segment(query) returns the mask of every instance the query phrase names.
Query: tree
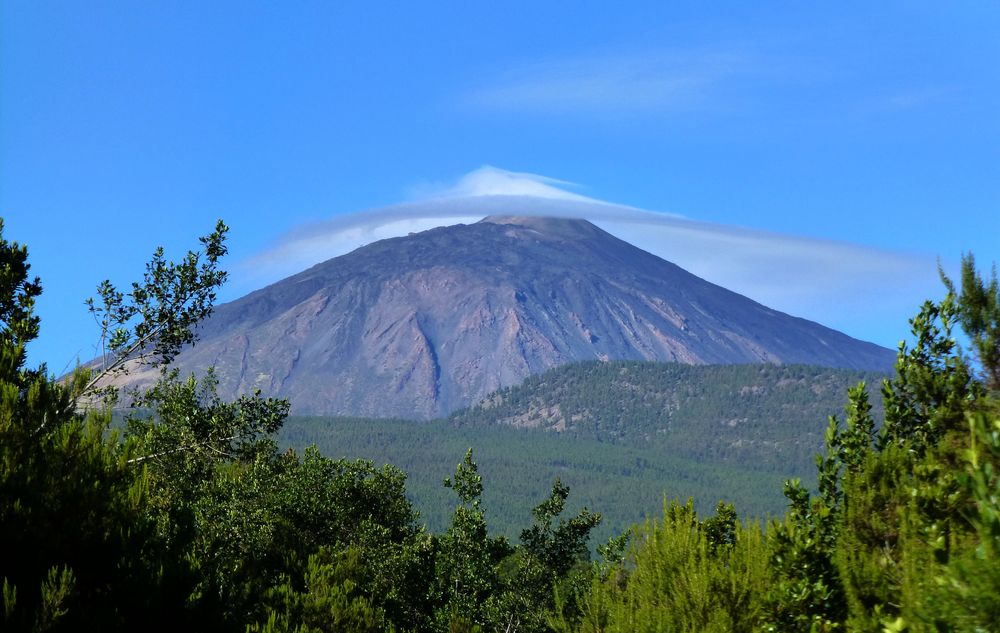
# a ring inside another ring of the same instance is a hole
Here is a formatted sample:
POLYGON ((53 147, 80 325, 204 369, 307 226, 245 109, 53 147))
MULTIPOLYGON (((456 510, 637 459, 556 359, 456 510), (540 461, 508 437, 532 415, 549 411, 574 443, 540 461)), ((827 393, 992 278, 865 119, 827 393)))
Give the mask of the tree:
POLYGON ((455 509, 451 525, 439 541, 436 560, 436 592, 437 596, 436 627, 438 631, 486 626, 488 622, 484 606, 499 584, 498 563, 513 551, 505 538, 490 538, 484 512, 481 506, 482 480, 470 448, 456 469, 454 478, 445 479, 444 486, 457 492, 459 504, 455 509))
POLYGON ((205 252, 190 252, 179 264, 168 262, 158 248, 142 280, 126 295, 105 281, 99 288, 100 301, 88 304, 99 321, 107 355, 95 366, 82 368, 61 382, 48 377, 44 368, 26 370, 24 346, 38 334, 39 322, 31 310, 42 285, 28 276, 27 250, 0 238, 0 436, 0 536, 6 548, 0 564, 2 630, 133 630, 154 621, 158 628, 243 631, 256 623, 274 630, 326 627, 321 621, 329 614, 338 629, 383 630, 397 625, 425 629, 433 611, 427 598, 434 548, 416 524, 416 515, 405 496, 405 475, 392 467, 377 469, 370 463, 327 460, 313 448, 300 459, 294 452, 279 453, 273 436, 286 417, 289 403, 249 394, 227 403, 217 397, 213 372, 198 380, 166 370, 150 389, 133 391, 123 429, 112 430, 108 403, 114 401, 114 378, 136 364, 162 365, 195 338, 194 325, 210 312, 216 288, 226 277, 216 266, 224 251, 225 224, 219 222, 214 233, 201 239, 205 252))
POLYGON ((992 266, 991 276, 988 282, 976 271, 974 256, 970 253, 962 256, 961 271, 961 286, 958 290, 954 283, 947 277, 939 265, 939 273, 950 294, 956 300, 959 319, 963 329, 971 340, 973 349, 984 373, 986 387, 993 391, 1000 391, 1000 282, 998 282, 996 264, 992 266))
POLYGON ((39 334, 39 319, 33 312, 34 300, 41 292, 40 280, 28 278, 27 248, 3 239, 0 220, 0 445, 0 542, 4 543, 4 555, 0 561, 0 576, 4 590, 3 630, 42 630, 53 628, 115 630, 128 613, 143 609, 148 593, 155 593, 156 573, 148 565, 148 540, 151 530, 142 513, 147 496, 145 471, 127 466, 132 447, 107 434, 109 416, 104 412, 75 413, 74 403, 89 378, 86 370, 79 371, 63 383, 48 377, 44 364, 36 369, 25 368, 25 346, 39 334))
POLYGON ((98 285, 98 300, 87 299, 86 304, 100 327, 100 359, 83 392, 89 394, 104 385, 101 395, 114 397, 116 390, 106 383, 118 374, 128 372, 130 366, 143 365, 163 366, 169 363, 184 346, 196 340, 194 325, 211 314, 217 290, 227 279, 227 273, 218 268, 219 260, 229 251, 224 241, 229 228, 219 219, 213 232, 199 239, 204 251, 190 251, 179 263, 165 260, 162 246, 156 249, 146 267, 142 282, 133 282, 128 293, 118 290, 108 279, 98 285))
POLYGON ((563 578, 576 564, 590 560, 587 545, 590 533, 601 521, 601 515, 590 511, 585 508, 575 517, 568 520, 560 518, 557 526, 552 523, 562 514, 570 489, 558 479, 554 483, 550 496, 532 511, 535 521, 533 526, 522 531, 520 537, 525 555, 539 565, 552 578, 563 578))
POLYGON ((772 525, 770 539, 777 582, 769 597, 768 630, 986 630, 996 619, 995 597, 1000 578, 996 573, 990 526, 995 510, 995 472, 1000 456, 983 449, 995 441, 995 435, 981 431, 998 413, 996 401, 987 394, 993 375, 996 340, 996 274, 988 284, 976 273, 971 256, 963 258, 963 283, 961 294, 942 273, 949 294, 939 303, 927 301, 911 322, 914 344, 900 344, 895 376, 882 384, 885 418, 878 432, 862 385, 850 391, 846 429, 831 419, 825 454, 818 457, 819 495, 814 497, 797 485, 789 486, 790 509, 784 522, 772 525), (964 328, 982 365, 987 389, 977 379, 951 331, 956 324, 964 328))
POLYGON ((700 522, 690 499, 686 504, 664 501, 662 519, 652 520, 634 528, 635 535, 625 564, 619 566, 616 573, 594 577, 592 585, 583 596, 580 615, 570 619, 563 611, 551 620, 554 630, 591 633, 716 632, 749 632, 755 630, 760 616, 762 599, 769 583, 767 551, 759 525, 732 523, 731 505, 719 503, 721 514, 700 522))
POLYGON ((286 576, 283 583, 268 591, 265 599, 270 607, 266 622, 252 624, 246 628, 248 633, 375 633, 386 630, 380 623, 380 615, 369 599, 361 592, 356 578, 362 573, 361 555, 355 550, 349 550, 338 556, 333 556, 328 549, 322 549, 317 553, 309 556, 305 574, 301 585, 286 576))
POLYGON ((213 401, 202 407, 203 392, 169 374, 148 394, 137 394, 137 403, 159 406, 160 420, 134 418, 124 434, 110 430, 110 412, 103 406, 79 407, 97 394, 112 395, 115 389, 106 382, 134 362, 161 363, 171 359, 183 345, 194 340, 194 324, 210 312, 216 288, 226 277, 216 266, 224 252, 225 225, 219 221, 213 234, 201 239, 205 252, 191 252, 179 263, 168 262, 157 248, 142 281, 125 295, 106 282, 98 287, 101 303, 87 302, 101 325, 106 354, 99 364, 78 369, 60 382, 49 377, 44 367, 26 369, 24 347, 39 334, 39 319, 31 310, 42 286, 37 278, 29 279, 26 248, 0 238, 0 534, 7 553, 0 562, 3 586, 5 630, 37 630, 62 627, 71 630, 113 630, 132 627, 140 621, 183 622, 185 601, 202 562, 191 557, 188 514, 166 512, 166 508, 196 507, 198 486, 221 459, 251 460, 262 454, 259 435, 274 431, 283 419, 288 404, 247 397, 231 405, 213 401))
POLYGON ((27 261, 27 247, 14 242, 9 242, 3 238, 3 221, 0 217, 0 344, 5 352, 3 368, 7 377, 12 378, 15 368, 21 372, 26 358, 25 345, 37 337, 39 330, 39 319, 33 312, 35 299, 43 292, 39 277, 29 278, 30 265, 27 261))
POLYGON ((601 515, 584 508, 574 517, 569 519, 561 518, 569 493, 570 489, 557 478, 548 497, 533 509, 534 524, 520 533, 521 546, 514 558, 516 568, 509 581, 511 588, 504 611, 508 613, 507 622, 521 623, 520 631, 547 631, 546 620, 556 607, 556 595, 561 597, 560 612, 573 618, 578 611, 577 596, 585 589, 594 570, 589 564, 590 558, 588 543, 591 531, 601 523, 601 515))

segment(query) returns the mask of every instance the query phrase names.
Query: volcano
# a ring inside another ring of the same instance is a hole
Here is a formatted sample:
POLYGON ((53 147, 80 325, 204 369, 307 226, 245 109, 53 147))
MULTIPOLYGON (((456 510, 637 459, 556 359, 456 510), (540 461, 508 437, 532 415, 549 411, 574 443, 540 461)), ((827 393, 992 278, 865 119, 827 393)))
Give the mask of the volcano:
POLYGON ((494 215, 472 224, 461 224, 379 241, 327 261, 221 306, 198 328, 199 342, 174 360, 183 373, 215 367, 220 396, 230 398, 259 388, 265 395, 288 398, 295 413, 428 419, 477 403, 490 393, 558 365, 585 360, 645 360, 700 364, 780 363, 877 370, 891 369, 895 353, 810 321, 774 310, 703 279, 615 237, 582 219, 494 215))

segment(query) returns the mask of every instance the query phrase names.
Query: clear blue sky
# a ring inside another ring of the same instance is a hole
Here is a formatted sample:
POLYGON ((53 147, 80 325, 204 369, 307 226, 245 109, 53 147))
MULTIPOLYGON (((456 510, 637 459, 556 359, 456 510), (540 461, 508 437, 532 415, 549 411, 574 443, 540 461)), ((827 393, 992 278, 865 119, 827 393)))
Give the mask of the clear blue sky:
MULTIPOLYGON (((6 0, 0 4, 0 209, 7 238, 29 244, 33 269, 44 282, 42 339, 30 348, 31 357, 60 372, 76 355, 89 356, 95 339, 82 303, 105 276, 121 282, 136 277, 156 244, 180 255, 221 216, 232 226, 232 262, 246 261, 301 225, 410 199, 486 165, 569 181, 581 195, 714 223, 838 241, 953 261, 970 249, 985 263, 1000 258, 1000 10, 998 2, 679 3, 577 2, 444 3, 62 2, 6 0)), ((895 323, 871 323, 848 333, 892 346, 895 323)))

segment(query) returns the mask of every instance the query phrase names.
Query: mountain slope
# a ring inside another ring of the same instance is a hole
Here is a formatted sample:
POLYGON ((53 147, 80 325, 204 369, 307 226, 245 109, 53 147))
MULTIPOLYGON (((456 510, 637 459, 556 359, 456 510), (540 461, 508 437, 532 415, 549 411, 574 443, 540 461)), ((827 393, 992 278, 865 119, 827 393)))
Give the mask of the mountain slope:
POLYGON ((475 224, 450 226, 370 244, 221 306, 199 331, 201 341, 175 361, 185 371, 215 366, 224 398, 259 387, 266 394, 291 398, 294 412, 430 419, 477 402, 491 392, 558 365, 580 360, 607 359, 657 360, 690 363, 800 363, 839 367, 885 369, 892 365, 893 352, 805 320, 783 314, 696 277, 670 263, 615 238, 586 221, 560 218, 493 216, 475 224))
POLYGON ((546 430, 555 434, 591 439, 604 443, 650 447, 707 463, 713 461, 791 469, 800 474, 813 468, 815 454, 822 449, 828 416, 843 414, 848 388, 865 380, 877 414, 882 408, 877 387, 885 373, 795 365, 696 365, 627 361, 573 363, 528 378, 520 385, 495 392, 475 406, 452 413, 448 421, 456 427, 483 428, 513 427, 546 430))

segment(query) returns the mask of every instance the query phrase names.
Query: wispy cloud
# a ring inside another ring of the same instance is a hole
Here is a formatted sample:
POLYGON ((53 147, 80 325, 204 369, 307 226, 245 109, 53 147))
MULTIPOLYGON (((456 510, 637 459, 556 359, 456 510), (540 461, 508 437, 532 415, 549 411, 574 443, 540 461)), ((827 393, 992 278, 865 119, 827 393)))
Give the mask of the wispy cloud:
POLYGON ((304 225, 279 238, 273 246, 245 261, 238 272, 241 287, 270 282, 377 240, 400 236, 444 225, 475 222, 487 215, 517 213, 529 215, 584 217, 595 220, 652 219, 665 216, 622 205, 616 205, 568 191, 577 184, 537 174, 509 171, 486 165, 470 172, 450 183, 423 184, 409 188, 410 201, 381 208, 340 215, 326 221, 304 225))
POLYGON ((872 97, 867 105, 867 110, 876 113, 891 113, 931 106, 938 104, 951 98, 959 91, 956 86, 944 85, 933 85, 929 86, 915 87, 895 91, 872 97))
POLYGON ((480 196, 505 195, 531 196, 541 198, 598 202, 594 199, 573 192, 568 189, 579 188, 577 184, 540 175, 521 172, 513 172, 486 165, 461 177, 457 182, 445 184, 424 184, 411 189, 411 198, 418 200, 480 196))
POLYGON ((935 258, 927 254, 901 252, 844 242, 673 218, 658 218, 652 221, 629 222, 597 221, 598 225, 624 240, 675 263, 701 277, 776 309, 839 329, 850 334, 891 346, 908 332, 907 321, 924 299, 940 295, 935 258))
POLYGON ((245 262, 236 272, 239 289, 245 292, 374 241, 446 225, 475 222, 490 214, 506 214, 575 217, 587 219, 614 235, 674 263, 707 280, 750 297, 770 307, 810 319, 889 346, 906 332, 906 320, 924 298, 940 295, 934 258, 926 255, 906 253, 841 242, 696 221, 679 215, 648 211, 589 198, 563 189, 568 183, 547 177, 485 167, 466 175, 453 184, 425 189, 429 198, 338 217, 322 223, 305 226, 280 238, 273 247, 245 262))
POLYGON ((466 93, 461 101, 475 108, 488 110, 525 111, 559 114, 569 112, 608 113, 652 111, 682 111, 704 106, 713 89, 727 79, 747 69, 746 58, 741 54, 697 51, 647 51, 640 54, 619 54, 547 61, 529 64, 500 73, 466 93))

